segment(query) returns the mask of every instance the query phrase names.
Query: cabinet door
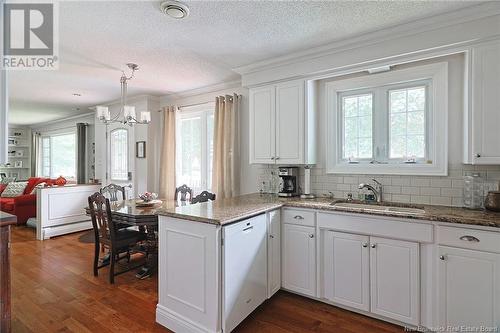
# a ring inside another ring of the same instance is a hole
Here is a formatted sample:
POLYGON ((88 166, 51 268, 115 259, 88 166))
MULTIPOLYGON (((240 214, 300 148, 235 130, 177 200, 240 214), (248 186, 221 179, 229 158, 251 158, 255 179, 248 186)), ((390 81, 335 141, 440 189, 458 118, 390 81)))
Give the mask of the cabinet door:
POLYGON ((500 327, 500 254, 491 253, 440 246, 439 248, 438 269, 438 314, 439 326, 445 327, 449 325, 455 327, 461 326, 468 327, 500 327))
POLYGON ((370 237, 370 270, 371 292, 371 312, 406 323, 415 325, 419 325, 419 309, 420 305, 419 294, 420 279, 419 274, 419 247, 417 243, 374 237, 370 237))
POLYGON ((369 237, 366 236, 330 231, 325 231, 324 254, 324 276, 323 283, 324 297, 333 302, 368 311, 370 306, 369 299, 369 237))
POLYGON ((267 215, 268 217, 268 286, 268 298, 274 295, 281 287, 281 234, 280 209, 269 212, 267 215))
POLYGON ((267 86, 259 88, 250 89, 249 96, 250 99, 249 104, 250 142, 249 140, 250 156, 250 163, 258 163, 269 164, 274 163, 274 159, 276 154, 275 137, 275 122, 276 118, 275 111, 275 86, 267 86))
POLYGON ((281 164, 304 164, 305 122, 304 81, 300 80, 280 84, 276 86, 276 163, 281 164))
POLYGON ((473 162, 476 164, 500 164, 500 130, 500 68, 500 42, 494 42, 475 47, 472 51, 472 112, 473 162))
POLYGON ((284 224, 283 245, 282 282, 283 288, 306 295, 312 296, 316 296, 316 263, 315 240, 315 229, 312 227, 307 227, 295 225, 284 224))
POLYGON ((266 214, 260 215, 223 228, 224 241, 223 252, 223 324, 224 332, 230 332, 245 318, 267 298, 267 262, 266 243, 267 227, 266 214))

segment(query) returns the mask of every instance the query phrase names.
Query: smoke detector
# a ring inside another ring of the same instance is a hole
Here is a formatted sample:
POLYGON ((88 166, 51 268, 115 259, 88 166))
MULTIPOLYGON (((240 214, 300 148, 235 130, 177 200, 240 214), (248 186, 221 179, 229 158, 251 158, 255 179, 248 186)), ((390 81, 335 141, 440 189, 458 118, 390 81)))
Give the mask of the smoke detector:
POLYGON ((188 6, 178 1, 172 0, 168 0, 170 1, 165 1, 160 4, 160 10, 165 14, 173 18, 178 19, 182 19, 188 16, 189 14, 189 10, 188 6))

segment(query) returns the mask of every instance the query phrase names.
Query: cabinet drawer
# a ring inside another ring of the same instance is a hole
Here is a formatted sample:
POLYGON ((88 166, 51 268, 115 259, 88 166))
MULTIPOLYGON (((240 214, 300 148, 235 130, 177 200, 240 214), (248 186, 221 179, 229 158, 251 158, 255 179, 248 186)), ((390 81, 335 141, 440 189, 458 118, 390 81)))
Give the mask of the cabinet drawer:
POLYGON ((500 233, 462 228, 441 226, 437 226, 437 234, 438 244, 468 249, 483 251, 500 253, 500 233))
POLYGON ((311 211, 302 210, 294 209, 283 209, 283 223, 300 225, 309 226, 315 226, 315 212, 311 211))

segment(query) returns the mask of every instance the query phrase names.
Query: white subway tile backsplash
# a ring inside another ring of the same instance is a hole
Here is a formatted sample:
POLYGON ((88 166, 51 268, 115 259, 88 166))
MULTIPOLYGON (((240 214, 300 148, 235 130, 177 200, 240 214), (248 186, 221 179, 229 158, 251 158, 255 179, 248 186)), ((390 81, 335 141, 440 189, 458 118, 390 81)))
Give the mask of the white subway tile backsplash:
MULTIPOLYGON (((360 191, 357 186, 361 183, 373 184, 372 178, 376 179, 383 184, 383 200, 406 203, 463 206, 463 191, 464 183, 463 176, 477 171, 485 181, 485 189, 498 189, 498 184, 500 180, 500 166, 473 166, 457 164, 449 165, 448 176, 444 177, 417 176, 361 175, 327 174, 325 169, 321 167, 313 167, 311 181, 312 192, 319 196, 332 192, 335 198, 346 198, 347 194, 351 192, 356 199, 360 191)), ((268 184, 271 172, 275 171, 276 166, 262 168, 258 180, 261 184, 264 180, 268 184)), ((303 178, 299 181, 303 185, 303 178)))

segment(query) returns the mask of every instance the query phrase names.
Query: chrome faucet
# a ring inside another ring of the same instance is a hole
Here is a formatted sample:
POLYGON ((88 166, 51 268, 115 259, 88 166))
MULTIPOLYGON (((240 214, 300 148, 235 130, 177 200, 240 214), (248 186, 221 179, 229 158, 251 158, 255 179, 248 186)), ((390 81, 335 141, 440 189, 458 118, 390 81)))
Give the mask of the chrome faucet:
POLYGON ((366 188, 371 191, 372 191, 375 197, 375 201, 379 203, 383 202, 382 201, 382 184, 378 181, 375 179, 371 179, 375 182, 375 186, 371 186, 373 185, 363 183, 359 184, 358 188, 361 189, 366 188))

